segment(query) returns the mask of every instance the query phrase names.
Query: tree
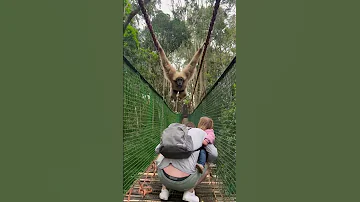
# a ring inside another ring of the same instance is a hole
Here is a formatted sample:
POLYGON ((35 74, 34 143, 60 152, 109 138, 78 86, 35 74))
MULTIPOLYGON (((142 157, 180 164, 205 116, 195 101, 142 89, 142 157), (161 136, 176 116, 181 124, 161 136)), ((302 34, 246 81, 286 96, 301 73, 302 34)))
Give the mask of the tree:
MULTIPOLYGON (((128 11, 130 10, 128 0, 124 0, 125 13, 128 15, 126 21, 125 20, 123 30, 124 34, 127 27, 130 23, 133 18, 136 15, 140 12, 140 6, 137 6, 136 9, 130 12, 128 11)), ((148 4, 151 0, 144 0, 144 5, 148 4)))

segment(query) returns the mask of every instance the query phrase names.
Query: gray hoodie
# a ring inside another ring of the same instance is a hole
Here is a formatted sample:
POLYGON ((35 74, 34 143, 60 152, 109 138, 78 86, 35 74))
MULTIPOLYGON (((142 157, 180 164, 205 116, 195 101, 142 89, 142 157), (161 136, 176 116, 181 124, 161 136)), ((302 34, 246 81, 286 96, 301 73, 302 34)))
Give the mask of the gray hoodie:
MULTIPOLYGON (((161 154, 160 156, 156 161, 157 165, 159 169, 162 169, 166 167, 171 163, 174 167, 181 171, 189 174, 193 174, 196 173, 196 166, 198 159, 199 155, 199 151, 194 151, 189 158, 185 159, 172 159, 164 158, 161 154)), ((188 131, 188 135, 192 136, 193 148, 200 148, 202 145, 203 140, 204 140, 207 133, 201 129, 197 128, 192 128, 192 129, 188 131)), ((211 163, 215 162, 218 156, 217 149, 213 144, 208 144, 208 145, 204 147, 208 154, 208 158, 207 161, 211 163)), ((160 143, 155 149, 155 153, 159 154, 160 143)))

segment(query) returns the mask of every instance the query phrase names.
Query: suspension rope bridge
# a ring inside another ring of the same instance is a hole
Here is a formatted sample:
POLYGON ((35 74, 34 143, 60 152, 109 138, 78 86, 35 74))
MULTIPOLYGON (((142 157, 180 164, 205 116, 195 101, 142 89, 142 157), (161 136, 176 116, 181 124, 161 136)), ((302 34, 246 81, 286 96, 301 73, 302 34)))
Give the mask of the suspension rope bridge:
MULTIPOLYGON (((183 114, 173 112, 160 94, 149 84, 129 61, 124 56, 124 175, 123 193, 125 194, 124 201, 160 201, 159 196, 162 186, 157 177, 155 161, 156 155, 154 150, 156 146, 160 141, 160 136, 163 130, 171 123, 177 122, 192 121, 196 126, 201 116, 207 116, 213 119, 214 123, 214 131, 216 135, 216 140, 215 145, 218 149, 218 159, 215 166, 212 167, 211 172, 203 182, 195 188, 196 195, 204 202, 219 201, 229 202, 236 201, 235 194, 236 183, 235 174, 236 165, 235 161, 236 153, 236 125, 235 112, 236 106, 235 102, 236 92, 235 68, 236 56, 223 73, 208 92, 205 91, 205 96, 195 108, 193 105, 193 98, 201 69, 219 6, 221 0, 216 0, 214 7, 213 13, 204 47, 196 81, 190 104, 194 109, 192 113, 188 115, 188 109, 183 105, 183 114)), ((139 6, 144 16, 148 28, 151 34, 155 46, 159 51, 159 44, 156 38, 148 15, 147 15, 143 0, 138 0, 139 6)), ((181 201, 182 193, 171 190, 169 201, 181 201)))
MULTIPOLYGON (((161 185, 154 170, 153 161, 156 157, 154 149, 160 141, 160 137, 162 132, 169 124, 182 121, 182 114, 178 113, 174 113, 158 92, 147 82, 130 62, 123 56, 124 64, 124 164, 124 182, 123 187, 124 201, 160 201, 159 196, 161 185)), ((235 69, 236 58, 234 58, 224 72, 209 90, 204 98, 195 109, 187 118, 197 125, 201 116, 208 116, 214 120, 214 131, 216 135, 216 140, 215 145, 218 149, 218 159, 215 167, 205 181, 195 188, 197 196, 204 202, 219 201, 235 201, 236 177, 236 130, 235 107, 236 88, 235 69)), ((169 201, 181 201, 182 193, 171 191, 169 201)))

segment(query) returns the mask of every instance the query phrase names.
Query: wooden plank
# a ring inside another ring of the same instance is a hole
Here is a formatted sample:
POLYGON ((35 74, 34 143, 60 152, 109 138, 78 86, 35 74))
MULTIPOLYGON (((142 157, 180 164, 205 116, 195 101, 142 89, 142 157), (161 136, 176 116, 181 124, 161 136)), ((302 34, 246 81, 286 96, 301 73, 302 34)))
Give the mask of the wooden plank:
MULTIPOLYGON (((161 191, 162 186, 156 172, 154 176, 153 170, 148 168, 146 172, 139 173, 139 178, 133 183, 132 190, 129 201, 127 196, 124 196, 124 202, 128 201, 129 202, 137 202, 141 201, 148 202, 157 202, 161 201, 159 198, 159 194, 161 191), (144 198, 139 192, 140 187, 139 182, 143 184, 144 187, 150 186, 153 192, 146 194, 144 198)), ((209 174, 204 181, 195 188, 196 195, 198 196, 201 202, 236 202, 236 197, 224 197, 223 193, 222 188, 223 183, 212 174, 212 178, 209 174)), ((168 201, 174 201, 172 202, 182 201, 183 192, 179 192, 174 190, 170 190, 170 196, 168 201)))

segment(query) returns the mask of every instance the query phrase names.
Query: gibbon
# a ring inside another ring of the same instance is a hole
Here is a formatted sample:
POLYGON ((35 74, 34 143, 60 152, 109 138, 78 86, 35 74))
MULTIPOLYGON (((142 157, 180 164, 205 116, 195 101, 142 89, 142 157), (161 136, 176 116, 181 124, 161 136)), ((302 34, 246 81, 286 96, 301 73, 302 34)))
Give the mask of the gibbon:
POLYGON ((170 91, 171 99, 175 101, 177 97, 177 93, 179 93, 179 97, 178 95, 179 100, 182 100, 187 95, 187 91, 186 90, 188 82, 192 79, 195 71, 196 64, 197 64, 203 49, 203 46, 201 46, 192 58, 189 64, 181 71, 176 71, 176 69, 171 65, 164 52, 164 51, 159 43, 159 52, 161 63, 162 68, 163 66, 164 73, 164 77, 171 82, 170 91))

